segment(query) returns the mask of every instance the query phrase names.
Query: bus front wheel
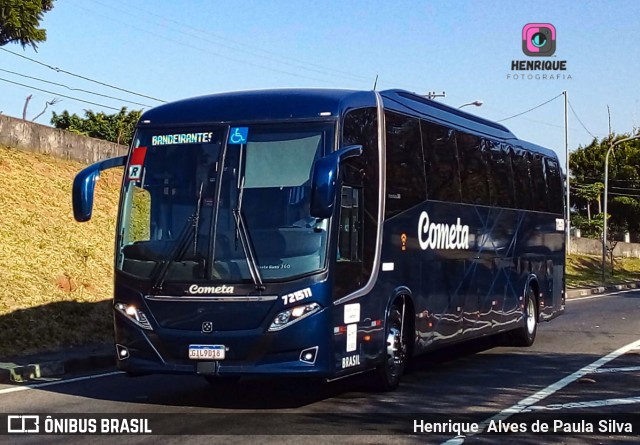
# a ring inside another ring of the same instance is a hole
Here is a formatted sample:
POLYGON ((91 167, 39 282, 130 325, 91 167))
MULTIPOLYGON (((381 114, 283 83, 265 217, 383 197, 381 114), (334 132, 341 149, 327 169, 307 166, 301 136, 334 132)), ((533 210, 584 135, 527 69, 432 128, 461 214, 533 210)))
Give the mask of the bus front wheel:
POLYGON ((402 373, 403 375, 407 354, 407 348, 408 342, 407 337, 406 326, 403 328, 402 307, 395 305, 391 307, 386 324, 386 338, 385 359, 378 367, 375 372, 376 387, 383 391, 392 391, 398 386, 402 373))
POLYGON ((520 327, 513 331, 510 339, 512 344, 515 346, 522 346, 527 347, 532 345, 535 340, 537 331, 538 311, 537 299, 535 294, 531 287, 527 287, 527 290, 525 294, 523 317, 522 325, 520 327))

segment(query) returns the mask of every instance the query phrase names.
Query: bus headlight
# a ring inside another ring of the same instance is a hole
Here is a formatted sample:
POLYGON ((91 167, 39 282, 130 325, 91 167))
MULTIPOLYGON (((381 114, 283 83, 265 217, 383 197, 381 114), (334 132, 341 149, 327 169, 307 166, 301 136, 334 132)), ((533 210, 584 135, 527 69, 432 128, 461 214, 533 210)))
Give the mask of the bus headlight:
POLYGON ((146 316, 144 313, 133 305, 130 305, 122 303, 115 303, 115 309, 126 317, 135 324, 140 327, 146 330, 153 330, 153 329, 146 316))
POLYGON ((281 312, 276 315, 268 330, 269 331, 278 331, 307 317, 319 311, 321 307, 318 303, 310 303, 303 305, 294 307, 281 312))

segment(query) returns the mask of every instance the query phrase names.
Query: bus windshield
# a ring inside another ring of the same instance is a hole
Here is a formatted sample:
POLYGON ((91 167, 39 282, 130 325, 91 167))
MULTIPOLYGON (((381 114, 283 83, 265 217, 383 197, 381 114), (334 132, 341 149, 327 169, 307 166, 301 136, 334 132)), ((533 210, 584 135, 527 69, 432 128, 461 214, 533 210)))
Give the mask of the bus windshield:
POLYGON ((205 128, 142 129, 137 132, 127 168, 121 205, 117 247, 117 267, 125 273, 152 281, 154 287, 161 288, 164 283, 208 281, 232 282, 285 280, 319 271, 325 267, 328 221, 312 218, 309 214, 312 166, 315 160, 331 150, 333 127, 329 124, 307 124, 290 125, 259 125, 244 127, 213 126, 205 128))

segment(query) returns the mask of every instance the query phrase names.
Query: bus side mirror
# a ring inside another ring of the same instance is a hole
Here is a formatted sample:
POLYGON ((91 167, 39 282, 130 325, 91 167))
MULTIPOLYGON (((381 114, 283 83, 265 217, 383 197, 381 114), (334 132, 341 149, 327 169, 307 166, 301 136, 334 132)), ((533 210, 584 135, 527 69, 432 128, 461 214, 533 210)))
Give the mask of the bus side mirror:
POLYGON ((104 170, 125 165, 127 157, 123 156, 112 158, 97 162, 87 167, 78 173, 74 179, 72 191, 72 200, 74 217, 77 221, 82 222, 87 221, 91 218, 92 212, 95 184, 100 175, 100 172, 104 170))
POLYGON ((317 160, 314 165, 312 176, 311 201, 310 212, 312 217, 322 219, 330 217, 333 213, 337 189, 337 181, 339 173, 340 164, 345 160, 351 157, 362 155, 362 145, 353 145, 344 147, 337 151, 317 160))

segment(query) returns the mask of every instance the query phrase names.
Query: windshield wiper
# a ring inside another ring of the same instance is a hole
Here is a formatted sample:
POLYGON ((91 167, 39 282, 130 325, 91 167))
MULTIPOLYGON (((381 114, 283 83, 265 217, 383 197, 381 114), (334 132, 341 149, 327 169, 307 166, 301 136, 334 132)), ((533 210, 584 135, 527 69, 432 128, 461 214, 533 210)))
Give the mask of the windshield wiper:
POLYGON ((244 251, 250 273, 255 285, 256 290, 260 291, 265 290, 253 250, 250 236, 247 228, 245 219, 242 213, 242 203, 244 188, 244 176, 242 176, 239 191, 238 203, 237 208, 233 209, 233 214, 236 226, 236 236, 239 238, 244 251))
POLYGON ((197 247, 199 223, 203 191, 204 181, 201 181, 200 187, 197 204, 195 213, 193 216, 193 226, 194 230, 193 231, 194 235, 193 252, 194 257, 197 252, 197 247))
POLYGON ((152 288, 156 290, 161 289, 169 269, 171 263, 181 260, 187 251, 192 237, 193 237, 193 245, 194 257, 197 251, 197 241, 203 189, 204 182, 201 181, 198 199, 196 205, 196 211, 187 220, 187 222, 179 236, 169 257, 162 262, 160 268, 156 274, 152 288))

